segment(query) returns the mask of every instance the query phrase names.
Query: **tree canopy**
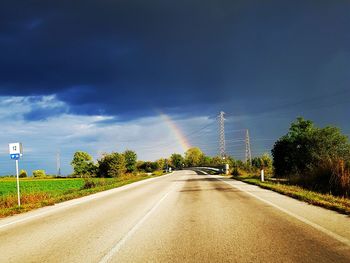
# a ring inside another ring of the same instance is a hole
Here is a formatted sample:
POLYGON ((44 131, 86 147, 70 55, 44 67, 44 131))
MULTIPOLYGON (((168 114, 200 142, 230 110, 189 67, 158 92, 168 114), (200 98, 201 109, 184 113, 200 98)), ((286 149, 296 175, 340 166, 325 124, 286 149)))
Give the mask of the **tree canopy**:
POLYGON ((200 165, 204 155, 202 151, 197 147, 193 147, 193 148, 188 149, 185 154, 185 162, 188 167, 193 167, 198 166, 200 165))
POLYGON ((126 171, 130 173, 134 172, 136 170, 137 156, 136 152, 135 152, 131 150, 127 150, 123 153, 124 155, 125 161, 126 171))
POLYGON ((71 162, 71 164, 73 167, 74 175, 82 176, 91 175, 95 173, 95 165, 94 165, 92 157, 87 153, 82 151, 76 151, 71 162))
POLYGON ((98 176, 103 177, 117 177, 121 175, 126 172, 126 163, 125 159, 124 154, 123 154, 115 152, 109 154, 105 154, 99 161, 98 159, 98 176))
POLYGON ((173 153, 170 158, 171 165, 175 168, 178 169, 182 169, 184 165, 184 159, 182 155, 181 154, 173 153))

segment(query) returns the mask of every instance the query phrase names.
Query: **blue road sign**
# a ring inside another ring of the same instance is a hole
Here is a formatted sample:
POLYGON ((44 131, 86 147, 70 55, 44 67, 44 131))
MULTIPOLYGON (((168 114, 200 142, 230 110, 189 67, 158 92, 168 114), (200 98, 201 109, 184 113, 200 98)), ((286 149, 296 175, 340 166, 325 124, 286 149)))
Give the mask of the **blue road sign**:
POLYGON ((20 158, 20 154, 10 154, 10 158, 14 160, 19 160, 20 158))

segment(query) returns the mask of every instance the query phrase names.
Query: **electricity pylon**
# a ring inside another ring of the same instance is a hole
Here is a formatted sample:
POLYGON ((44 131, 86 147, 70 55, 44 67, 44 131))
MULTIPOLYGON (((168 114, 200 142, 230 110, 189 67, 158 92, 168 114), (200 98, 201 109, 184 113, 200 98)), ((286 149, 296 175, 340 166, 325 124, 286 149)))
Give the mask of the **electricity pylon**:
POLYGON ((226 114, 222 111, 221 111, 218 117, 219 125, 219 156, 220 154, 221 158, 225 158, 226 153, 225 152, 225 137, 224 120, 225 122, 224 114, 226 114))
POLYGON ((61 164, 60 155, 60 151, 58 151, 56 157, 56 164, 57 172, 57 176, 60 176, 61 174, 61 164))
POLYGON ((252 164, 251 152, 250 141, 249 132, 247 128, 246 132, 245 143, 246 148, 245 149, 245 162, 250 164, 251 166, 252 164))

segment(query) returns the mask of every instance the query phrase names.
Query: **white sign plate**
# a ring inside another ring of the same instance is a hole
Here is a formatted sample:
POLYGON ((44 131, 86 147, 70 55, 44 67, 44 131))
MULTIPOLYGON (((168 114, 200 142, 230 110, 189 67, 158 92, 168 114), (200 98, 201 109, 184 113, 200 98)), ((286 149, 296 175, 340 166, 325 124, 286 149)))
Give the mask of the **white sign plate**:
POLYGON ((9 151, 10 155, 15 154, 22 154, 22 144, 20 143, 10 143, 9 146, 9 151))

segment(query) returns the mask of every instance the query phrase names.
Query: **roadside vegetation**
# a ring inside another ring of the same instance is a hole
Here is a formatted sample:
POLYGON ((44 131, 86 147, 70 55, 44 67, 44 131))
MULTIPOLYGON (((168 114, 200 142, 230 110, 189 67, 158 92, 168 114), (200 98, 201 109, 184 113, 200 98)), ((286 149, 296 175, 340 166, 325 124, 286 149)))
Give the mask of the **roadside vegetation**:
POLYGON ((21 180, 21 208, 17 207, 16 179, 4 179, 0 180, 0 217, 3 217, 31 210, 37 208, 84 196, 118 187, 131 183, 153 177, 158 176, 158 175, 137 174, 137 175, 128 174, 115 178, 87 178, 55 179, 27 179, 21 180))
POLYGON ((324 128, 315 127, 311 121, 299 117, 291 126, 287 134, 281 137, 275 144, 272 150, 272 159, 265 155, 261 157, 253 158, 252 165, 238 166, 234 167, 232 172, 233 178, 284 194, 312 204, 317 205, 343 213, 350 214, 350 145, 348 137, 342 134, 338 128, 329 126, 324 128), (265 182, 260 182, 260 169, 264 169, 267 176, 265 182))
POLYGON ((134 151, 128 150, 122 153, 106 153, 95 163, 92 158, 87 152, 77 151, 74 155, 71 164, 73 168, 73 173, 67 177, 56 177, 51 175, 47 175, 44 170, 37 170, 33 171, 32 176, 28 177, 27 173, 24 169, 20 171, 21 208, 17 207, 17 195, 16 180, 13 176, 0 179, 0 217, 3 217, 31 210, 37 208, 84 196, 94 193, 122 186, 131 183, 153 177, 160 176, 166 173, 167 160, 163 159, 152 162, 137 161, 137 155, 134 151))
POLYGON ((339 212, 345 214, 350 214, 350 199, 345 197, 335 196, 331 194, 326 194, 313 191, 307 189, 297 185, 291 184, 287 181, 283 182, 283 181, 279 182, 270 178, 263 182, 261 182, 259 176, 249 176, 233 176, 234 179, 237 179, 247 183, 256 185, 266 189, 274 191, 294 198, 311 204, 319 206, 339 212))

